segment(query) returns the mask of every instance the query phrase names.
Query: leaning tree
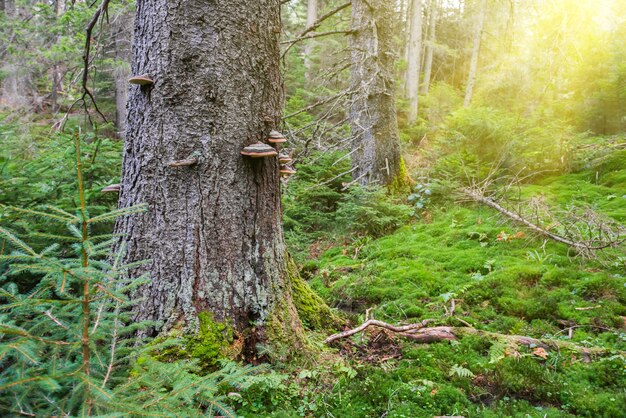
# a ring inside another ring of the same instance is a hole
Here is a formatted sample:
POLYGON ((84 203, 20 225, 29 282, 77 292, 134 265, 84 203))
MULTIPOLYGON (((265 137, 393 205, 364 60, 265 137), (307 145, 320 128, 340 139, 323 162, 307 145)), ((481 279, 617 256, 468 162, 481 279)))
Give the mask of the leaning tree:
POLYGON ((146 203, 149 209, 146 213, 119 220, 116 231, 124 234, 128 261, 149 260, 137 272, 149 272, 152 281, 141 289, 136 319, 164 321, 163 331, 179 326, 194 329, 205 311, 215 320, 227 322, 245 341, 244 346, 251 354, 256 343, 270 337, 272 333, 297 333, 301 326, 291 298, 287 267, 287 257, 281 223, 279 164, 276 157, 254 158, 240 154, 243 148, 258 141, 267 142, 269 132, 280 123, 283 103, 279 43, 281 29, 280 0, 240 0, 218 1, 194 0, 137 0, 132 69, 137 84, 130 89, 119 207, 146 203))

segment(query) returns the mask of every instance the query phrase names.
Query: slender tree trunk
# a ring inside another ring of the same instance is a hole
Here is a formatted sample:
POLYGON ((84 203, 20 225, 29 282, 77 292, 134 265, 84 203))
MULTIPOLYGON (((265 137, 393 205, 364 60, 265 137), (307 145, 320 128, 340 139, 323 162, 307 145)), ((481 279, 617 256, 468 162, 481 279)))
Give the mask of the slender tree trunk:
POLYGON ((429 30, 426 53, 424 71, 424 77, 422 82, 421 91, 423 95, 428 94, 431 78, 434 48, 436 40, 436 30, 437 18, 438 4, 437 0, 430 0, 429 11, 429 30))
MULTIPOLYGON (((62 79, 61 66, 59 63, 55 63, 52 67, 52 75, 51 102, 52 112, 55 113, 58 111, 58 93, 62 88, 62 79)), ((58 18, 62 16, 65 10, 65 0, 56 0, 55 5, 55 14, 58 18)), ((60 37, 61 36, 57 36, 57 43, 60 37)))
POLYGON ((4 10, 7 16, 7 17, 11 18, 16 16, 16 11, 15 0, 4 0, 4 10))
POLYGON ((116 66, 114 72, 116 113, 115 122, 118 133, 123 136, 126 126, 126 118, 127 114, 126 109, 128 98, 128 91, 129 87, 128 80, 130 76, 130 68, 131 52, 130 43, 132 36, 128 28, 132 27, 133 17, 129 10, 124 12, 119 18, 115 28, 114 43, 116 66))
POLYGON ((380 184, 392 186, 397 182, 404 182, 395 107, 395 87, 393 71, 394 59, 393 42, 393 3, 386 0, 354 0, 352 4, 352 27, 355 32, 351 38, 351 57, 352 61, 351 80, 353 94, 350 118, 355 151, 352 157, 354 170, 353 176, 356 181, 362 184, 380 184))
MULTIPOLYGON (((30 83, 29 77, 27 72, 27 68, 18 61, 18 57, 9 55, 3 60, 2 67, 2 71, 6 74, 2 81, 1 98, 0 103, 12 109, 23 108, 28 108, 31 102, 29 97, 30 83)), ((7 19, 18 19, 15 0, 4 0, 4 11, 7 19)))
POLYGON ((515 0, 509 0, 509 11, 505 31, 505 45, 507 53, 511 53, 512 49, 513 39, 515 27, 515 0))
POLYGON ((474 36, 472 53, 464 101, 464 106, 467 107, 470 105, 472 99, 473 91, 476 79, 480 47, 486 11, 486 0, 481 0, 474 36))
POLYGON ((418 112, 418 93, 421 61, 422 41, 422 19, 423 7, 422 0, 412 0, 409 36, 407 69, 406 78, 406 96, 409 101, 409 107, 408 122, 413 123, 417 120, 418 112))
POLYGON ((149 212, 119 220, 116 231, 125 234, 129 261, 150 260, 135 273, 149 272, 152 282, 141 289, 142 299, 137 312, 137 320, 163 320, 165 330, 178 326, 197 327, 199 313, 209 312, 218 320, 228 322, 245 340, 246 352, 253 352, 256 342, 265 340, 268 321, 294 334, 301 326, 293 305, 287 280, 286 250, 282 231, 278 163, 276 157, 252 159, 239 154, 242 148, 257 141, 265 141, 270 130, 280 124, 283 101, 279 43, 281 29, 279 0, 236 0, 224 1, 188 0, 138 0, 136 14, 132 70, 135 75, 146 74, 154 79, 154 86, 130 87, 120 200, 120 208, 146 202, 149 212), (196 165, 176 168, 168 165, 171 161, 192 158, 197 157, 196 165))
MULTIPOLYGON (((312 65, 311 56, 313 52, 315 40, 310 39, 305 42, 303 53, 304 53, 305 79, 310 82, 312 78, 312 72, 311 74, 312 65)), ((307 28, 313 25, 316 21, 318 17, 318 0, 308 0, 307 9, 307 17, 306 24, 307 28)))

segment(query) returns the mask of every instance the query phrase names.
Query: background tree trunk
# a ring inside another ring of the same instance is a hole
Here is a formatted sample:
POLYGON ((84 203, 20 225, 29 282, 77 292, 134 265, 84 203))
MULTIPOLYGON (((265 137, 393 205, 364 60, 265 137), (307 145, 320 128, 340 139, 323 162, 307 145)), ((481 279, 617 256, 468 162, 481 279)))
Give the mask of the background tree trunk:
POLYGON ((267 133, 280 123, 283 99, 279 44, 280 28, 280 0, 235 0, 216 2, 201 0, 139 0, 137 4, 132 67, 133 74, 148 74, 156 81, 152 87, 130 87, 122 182, 119 207, 148 203, 148 213, 121 219, 117 225, 117 232, 125 234, 129 261, 151 260, 135 273, 150 272, 152 282, 141 290, 142 299, 137 314, 138 319, 163 320, 166 330, 176 325, 197 326, 198 313, 209 311, 218 320, 225 320, 246 338, 246 346, 253 352, 255 343, 266 338, 264 325, 270 317, 280 316, 280 325, 294 334, 300 326, 286 283, 286 251, 282 231, 278 165, 277 158, 250 159, 239 154, 243 147, 257 141, 265 141, 267 133), (189 158, 194 154, 199 158, 196 165, 178 168, 168 167, 169 161, 189 158))
POLYGON ((433 55, 436 39, 436 30, 437 18, 438 4, 437 0, 430 0, 429 11, 429 16, 428 37, 425 60, 424 71, 424 75, 421 87, 421 93, 424 95, 428 94, 430 84, 432 69, 433 55))
POLYGON ((353 0, 352 5, 352 29, 355 31, 351 38, 351 58, 352 62, 351 79, 353 94, 350 119, 355 151, 352 157, 354 171, 352 177, 361 184, 381 184, 390 186, 397 181, 404 182, 395 104, 395 86, 393 72, 394 57, 393 42, 393 3, 386 0, 353 0))
POLYGON ((406 86, 406 96, 409 101, 409 107, 408 122, 413 123, 417 120, 418 112, 418 93, 421 62, 422 40, 422 19, 423 7, 422 0, 413 0, 410 8, 411 12, 407 59, 406 86))
POLYGON ((471 103, 477 72, 478 62, 482 35, 486 10, 486 0, 481 0, 480 7, 478 13, 474 36, 472 53, 464 101, 464 106, 468 107, 471 103))
MULTIPOLYGON (((29 94, 30 88, 30 78, 27 72, 27 67, 18 62, 15 56, 11 56, 3 60, 2 66, 2 70, 5 74, 2 84, 0 104, 4 105, 11 109, 28 108, 31 104, 31 98, 29 94)), ((7 19, 17 19, 18 15, 15 0, 4 0, 4 10, 7 19)))
MULTIPOLYGON (((58 94, 61 89, 62 91, 62 84, 63 76, 60 63, 54 63, 51 70, 52 72, 51 100, 52 113, 56 113, 58 110, 58 94)), ((65 0, 56 0, 55 5, 55 14, 57 19, 61 17, 65 11, 65 0)), ((60 35, 58 35, 56 41, 60 40, 60 35)))
POLYGON ((116 64, 114 71, 116 112, 115 123, 118 132, 122 137, 126 127, 126 121, 127 113, 126 109, 128 98, 128 91, 129 87, 128 80, 130 76, 130 70, 131 50, 130 43, 132 38, 132 34, 128 27, 132 27, 133 16, 130 10, 126 10, 120 15, 113 29, 114 33, 114 49, 116 64))
MULTIPOLYGON (((315 40, 310 39, 305 42, 303 51, 304 55, 305 77, 306 81, 310 82, 312 78, 311 69, 312 65, 311 56, 313 52, 314 44, 315 40)), ((316 22, 318 13, 318 0, 308 0, 307 7, 307 11, 306 28, 310 27, 316 22)))

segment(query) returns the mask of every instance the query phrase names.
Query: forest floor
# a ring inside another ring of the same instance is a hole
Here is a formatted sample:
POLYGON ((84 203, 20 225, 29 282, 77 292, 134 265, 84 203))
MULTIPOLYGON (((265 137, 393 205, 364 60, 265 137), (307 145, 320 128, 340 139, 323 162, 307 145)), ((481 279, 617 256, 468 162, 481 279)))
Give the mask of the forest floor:
MULTIPOLYGON (((426 417, 449 415, 471 417, 623 417, 626 410, 626 258, 615 254, 599 260, 577 258, 565 245, 546 240, 502 218, 497 211, 474 204, 449 204, 428 206, 420 219, 386 236, 337 245, 323 251, 330 244, 321 240, 310 246, 310 254, 302 273, 329 305, 349 314, 355 327, 365 320, 365 315, 393 324, 416 323, 428 317, 434 321, 431 325, 468 326, 495 333, 526 336, 570 343, 572 347, 600 347, 607 350, 603 356, 585 356, 575 349, 544 350, 472 334, 456 341, 418 344, 381 329, 372 329, 332 343, 351 369, 333 385, 325 384, 324 372, 300 373, 301 382, 309 387, 310 409, 297 415, 348 417, 426 417)), ((577 173, 551 177, 521 187, 523 196, 540 195, 556 206, 587 204, 621 222, 626 220, 626 151, 618 152, 577 173)), ((292 416, 276 412, 274 416, 292 416)))

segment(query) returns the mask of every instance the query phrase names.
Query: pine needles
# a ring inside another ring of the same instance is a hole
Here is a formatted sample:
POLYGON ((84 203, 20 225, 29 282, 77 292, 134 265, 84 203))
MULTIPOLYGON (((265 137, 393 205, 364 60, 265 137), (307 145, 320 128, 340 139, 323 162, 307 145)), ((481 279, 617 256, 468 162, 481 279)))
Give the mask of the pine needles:
POLYGON ((92 226, 97 223, 111 221, 123 216, 130 216, 146 210, 144 205, 93 215, 98 210, 87 206, 81 168, 79 136, 75 140, 79 203, 74 214, 60 208, 48 206, 44 210, 22 209, 3 206, 4 210, 26 218, 36 218, 48 225, 59 224, 67 229, 66 234, 35 232, 33 236, 55 241, 41 248, 30 245, 15 232, 0 226, 0 242, 5 242, 0 258, 0 263, 10 264, 8 275, 0 278, 0 415, 51 416, 204 416, 215 413, 225 416, 236 416, 227 403, 226 387, 246 387, 260 369, 230 364, 213 374, 201 376, 194 361, 164 363, 152 357, 156 346, 146 346, 136 339, 137 331, 154 324, 133 322, 131 293, 147 281, 147 277, 131 278, 128 272, 134 265, 123 264, 124 246, 114 234, 92 235, 92 226), (38 282, 25 292, 17 285, 24 274, 35 276, 38 282))

